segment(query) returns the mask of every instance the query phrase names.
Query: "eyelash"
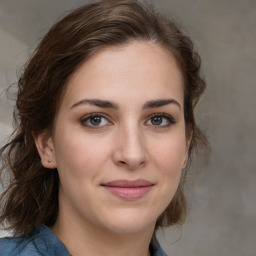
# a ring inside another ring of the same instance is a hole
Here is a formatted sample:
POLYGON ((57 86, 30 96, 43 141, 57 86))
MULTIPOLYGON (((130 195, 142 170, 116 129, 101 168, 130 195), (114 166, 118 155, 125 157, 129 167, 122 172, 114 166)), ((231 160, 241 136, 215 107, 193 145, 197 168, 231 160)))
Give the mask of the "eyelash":
POLYGON ((108 126, 112 125, 112 122, 109 121, 108 116, 107 118, 104 114, 98 113, 94 113, 87 115, 83 117, 80 121, 82 125, 90 129, 100 129, 106 126, 108 126), (101 122, 102 122, 102 118, 106 119, 108 123, 107 125, 103 125, 103 126, 98 125, 86 124, 87 121, 90 121, 91 118, 95 118, 93 117, 99 117, 101 118, 101 122))
MULTIPOLYGON (((114 124, 110 121, 108 120, 110 119, 103 114, 99 113, 93 113, 88 115, 87 115, 82 118, 81 119, 80 121, 82 125, 90 129, 101 129, 107 126, 113 125, 114 124), (102 125, 85 124, 88 120, 89 122, 91 118, 95 118, 93 117, 99 117, 100 119, 100 123, 102 122, 102 118, 107 120, 108 124, 102 125)), ((158 117, 162 118, 161 122, 162 120, 162 123, 164 118, 167 122, 167 124, 165 125, 161 125, 145 124, 148 126, 152 126, 156 128, 165 128, 170 126, 176 123, 175 119, 171 116, 169 114, 161 113, 157 113, 150 115, 147 119, 146 123, 153 119, 153 118, 158 117)))
POLYGON ((176 123, 175 119, 173 117, 168 114, 162 113, 155 113, 157 114, 153 114, 150 116, 149 117, 147 121, 147 122, 151 120, 151 122, 153 118, 157 117, 161 117, 162 119, 166 119, 168 123, 165 125, 153 125, 152 123, 152 126, 159 128, 165 128, 170 126, 176 123))

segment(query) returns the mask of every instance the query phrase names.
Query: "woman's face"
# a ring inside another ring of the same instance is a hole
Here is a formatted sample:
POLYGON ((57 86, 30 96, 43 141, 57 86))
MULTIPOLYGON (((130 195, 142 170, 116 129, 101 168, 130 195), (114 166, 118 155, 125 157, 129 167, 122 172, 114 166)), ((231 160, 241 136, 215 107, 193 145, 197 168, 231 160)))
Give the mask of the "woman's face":
POLYGON ((53 135, 47 142, 51 148, 51 162, 43 165, 53 168, 57 167, 60 179, 60 190, 59 199, 60 207, 59 216, 64 216, 69 222, 86 227, 90 226, 102 230, 118 233, 132 233, 154 228, 156 220, 169 204, 173 197, 179 183, 181 172, 184 167, 187 154, 187 146, 183 108, 183 85, 182 76, 174 58, 168 51, 157 45, 147 42, 133 42, 126 45, 106 48, 95 54, 76 71, 69 83, 56 117, 53 135))

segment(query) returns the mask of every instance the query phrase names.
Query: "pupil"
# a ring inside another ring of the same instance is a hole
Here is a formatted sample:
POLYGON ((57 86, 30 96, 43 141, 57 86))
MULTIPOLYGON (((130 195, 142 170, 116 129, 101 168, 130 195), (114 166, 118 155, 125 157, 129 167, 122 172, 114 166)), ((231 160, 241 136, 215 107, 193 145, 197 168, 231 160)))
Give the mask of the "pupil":
POLYGON ((160 125, 162 122, 162 117, 156 116, 157 117, 153 117, 152 120, 152 124, 155 125, 160 125))
POLYGON ((91 124, 94 125, 99 125, 101 122, 101 117, 99 116, 93 116, 95 117, 91 117, 91 124))

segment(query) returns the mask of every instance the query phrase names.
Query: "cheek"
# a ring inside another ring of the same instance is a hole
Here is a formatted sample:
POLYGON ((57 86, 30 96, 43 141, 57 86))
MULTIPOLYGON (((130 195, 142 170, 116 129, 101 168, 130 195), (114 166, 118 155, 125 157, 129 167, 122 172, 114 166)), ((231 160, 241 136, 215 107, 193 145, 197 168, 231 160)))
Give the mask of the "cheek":
POLYGON ((55 149, 55 154, 57 166, 58 171, 68 176, 72 175, 71 179, 77 178, 79 179, 84 176, 91 176, 95 175, 100 168, 99 167, 103 165, 107 158, 109 153, 109 149, 107 147, 108 143, 103 139, 99 140, 95 140, 94 136, 86 136, 83 134, 76 132, 73 133, 71 132, 65 134, 65 130, 60 136, 56 138, 55 149))
POLYGON ((180 136, 181 137, 175 137, 172 139, 167 139, 162 141, 157 144, 151 146, 151 154, 155 164, 164 172, 170 173, 174 172, 178 172, 183 168, 183 164, 185 159, 186 145, 185 139, 184 138, 180 136))
POLYGON ((152 149, 151 154, 155 167, 158 172, 159 181, 161 184, 161 196, 166 199, 162 199, 168 204, 171 200, 178 187, 185 159, 186 153, 185 155, 186 149, 186 143, 185 136, 180 135, 167 138, 161 141, 157 145, 159 146, 151 146, 152 149))
POLYGON ((75 139, 73 135, 72 140, 61 141, 56 148, 56 153, 55 151, 57 167, 60 179, 61 189, 61 194, 63 194, 65 199, 61 198, 64 200, 69 200, 75 208, 79 202, 86 200, 90 200, 91 190, 93 186, 97 183, 97 176, 101 169, 103 158, 102 147, 101 148, 101 152, 99 152, 99 147, 100 145, 93 143, 89 140, 85 141, 84 139, 75 139))

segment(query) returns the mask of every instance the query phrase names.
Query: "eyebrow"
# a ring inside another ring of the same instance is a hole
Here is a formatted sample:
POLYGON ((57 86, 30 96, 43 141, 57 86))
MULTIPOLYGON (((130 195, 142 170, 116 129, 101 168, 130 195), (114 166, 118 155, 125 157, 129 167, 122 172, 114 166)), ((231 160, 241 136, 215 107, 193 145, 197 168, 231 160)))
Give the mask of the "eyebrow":
POLYGON ((178 101, 177 101, 173 99, 161 99, 157 100, 154 100, 146 102, 143 106, 143 109, 153 108, 160 107, 170 104, 174 104, 179 107, 180 110, 181 108, 181 106, 178 101))
MULTIPOLYGON (((117 109, 119 108, 118 104, 115 103, 107 100, 95 99, 83 99, 79 101, 71 106, 71 109, 84 104, 87 104, 95 106, 102 108, 106 108, 117 109)), ((181 109, 181 105, 176 100, 172 99, 160 99, 156 100, 148 101, 143 105, 142 109, 156 108, 164 106, 170 104, 174 104, 180 108, 178 109, 181 109)))
POLYGON ((85 99, 81 100, 71 106, 71 109, 80 105, 87 104, 96 106, 102 108, 109 108, 118 109, 118 105, 117 104, 106 100, 94 99, 85 99))

